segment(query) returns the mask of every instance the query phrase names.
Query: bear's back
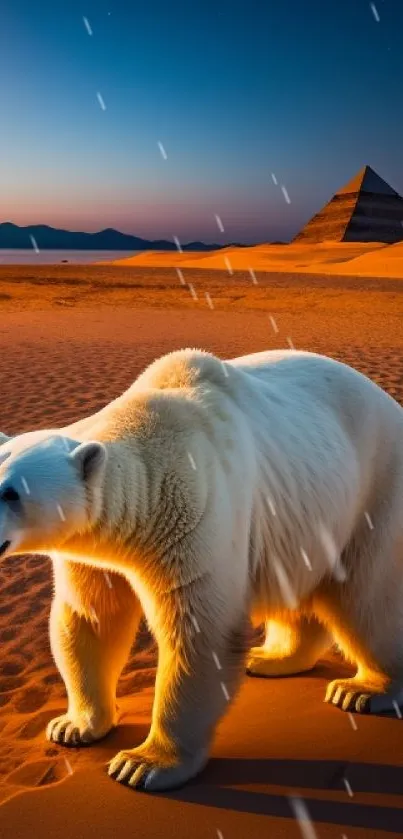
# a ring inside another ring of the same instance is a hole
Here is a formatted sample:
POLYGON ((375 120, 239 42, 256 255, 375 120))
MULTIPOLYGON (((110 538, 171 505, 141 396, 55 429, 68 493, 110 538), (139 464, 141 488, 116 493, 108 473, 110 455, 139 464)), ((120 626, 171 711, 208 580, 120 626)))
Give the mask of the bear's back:
POLYGON ((191 389, 203 382, 219 383, 223 378, 222 362, 209 352, 196 349, 187 348, 169 353, 155 360, 136 380, 133 386, 136 390, 147 389, 165 390, 170 389, 191 389))

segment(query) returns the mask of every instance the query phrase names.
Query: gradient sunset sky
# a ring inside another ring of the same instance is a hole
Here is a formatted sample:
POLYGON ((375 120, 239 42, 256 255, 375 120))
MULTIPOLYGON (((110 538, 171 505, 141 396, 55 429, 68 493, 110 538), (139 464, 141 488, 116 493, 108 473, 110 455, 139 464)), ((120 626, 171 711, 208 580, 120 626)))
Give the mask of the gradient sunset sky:
POLYGON ((333 193, 367 162, 396 189, 403 194, 403 0, 375 0, 375 12, 366 0, 146 0, 5 0, 1 15, 0 83, 0 159, 1 163, 0 220, 24 224, 45 223, 54 226, 93 231, 111 226, 143 237, 188 240, 256 242, 290 238, 333 193), (221 216, 225 232, 219 232, 214 214, 221 216), (285 185, 292 203, 286 203, 280 185, 285 185), (82 17, 87 17, 93 34, 89 35, 82 17), (166 161, 157 146, 160 141, 167 153, 166 161), (96 95, 99 91, 105 104, 103 111, 96 95))

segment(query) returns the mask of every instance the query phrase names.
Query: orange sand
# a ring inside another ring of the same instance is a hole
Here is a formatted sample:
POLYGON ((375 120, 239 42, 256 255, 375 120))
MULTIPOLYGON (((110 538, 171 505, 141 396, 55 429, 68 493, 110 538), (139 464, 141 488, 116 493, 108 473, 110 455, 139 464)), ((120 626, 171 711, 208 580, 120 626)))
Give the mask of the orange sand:
POLYGON ((249 270, 269 272, 292 272, 319 273, 327 275, 366 276, 403 278, 403 242, 388 246, 381 243, 339 243, 272 245, 261 245, 244 248, 229 247, 219 251, 207 253, 175 252, 146 252, 130 257, 117 260, 111 264, 124 266, 169 267, 190 268, 208 270, 249 270))
MULTIPOLYGON (((323 703, 326 681, 348 669, 334 657, 307 676, 275 680, 245 679, 239 697, 218 729, 211 762, 201 777, 179 792, 152 796, 127 789, 107 778, 104 764, 121 748, 134 746, 144 738, 149 724, 155 673, 155 651, 145 631, 138 641, 139 655, 131 657, 118 686, 123 720, 118 729, 92 748, 67 749, 45 742, 44 730, 49 718, 65 709, 65 690, 50 656, 47 625, 51 594, 50 561, 44 557, 14 557, 0 564, 0 839, 50 839, 54 837, 109 839, 119 836, 207 839, 257 837, 300 837, 287 797, 288 793, 304 797, 320 839, 399 836, 403 835, 403 723, 395 718, 354 717, 358 729, 354 731, 349 716, 323 703), (342 777, 348 778, 354 797, 348 795, 342 777)), ((122 270, 127 287, 113 289, 112 269, 30 269, 41 281, 40 289, 15 267, 0 270, 0 290, 12 297, 1 302, 3 313, 0 329, 1 429, 10 433, 67 422, 96 410, 123 390, 147 363, 162 353, 185 345, 207 347, 223 357, 285 345, 290 336, 297 347, 321 351, 345 360, 374 377, 403 403, 403 288, 399 282, 332 280, 328 288, 320 277, 272 275, 256 288, 242 275, 230 285, 227 277, 216 274, 212 285, 204 271, 188 276, 201 296, 195 303, 170 272, 122 270), (63 309, 54 297, 81 294, 63 309), (211 311, 203 298, 208 287, 217 306, 211 311), (15 298, 24 289, 24 311, 18 313, 15 298), (268 315, 274 316, 279 332, 274 333, 268 315), (97 282, 93 299, 86 283, 97 282), (42 295, 43 309, 38 309, 38 294, 42 295), (61 273, 64 286, 55 282, 61 273)))

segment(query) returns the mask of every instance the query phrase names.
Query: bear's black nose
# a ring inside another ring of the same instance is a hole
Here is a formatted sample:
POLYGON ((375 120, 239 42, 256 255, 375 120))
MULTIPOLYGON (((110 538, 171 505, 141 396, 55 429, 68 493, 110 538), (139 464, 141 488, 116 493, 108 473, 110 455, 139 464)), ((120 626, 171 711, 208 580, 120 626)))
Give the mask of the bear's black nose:
POLYGON ((19 493, 11 486, 10 486, 3 489, 0 493, 0 500, 10 503, 19 502, 20 498, 19 493))
POLYGON ((0 556, 4 554, 7 550, 11 544, 10 540, 5 540, 0 546, 0 556))

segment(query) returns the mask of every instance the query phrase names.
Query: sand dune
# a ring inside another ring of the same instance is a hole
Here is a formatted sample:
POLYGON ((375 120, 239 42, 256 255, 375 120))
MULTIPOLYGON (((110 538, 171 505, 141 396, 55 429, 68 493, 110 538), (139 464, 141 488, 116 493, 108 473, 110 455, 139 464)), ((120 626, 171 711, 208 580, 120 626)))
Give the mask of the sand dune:
MULTIPOLYGON (((50 561, 45 557, 12 557, 0 566, 0 839, 30 839, 37 834, 43 839, 66 835, 71 839, 113 839, 117 836, 136 836, 147 839, 277 837, 296 839, 301 835, 287 797, 295 793, 305 799, 319 838, 378 839, 403 835, 402 767, 403 763, 403 723, 396 718, 358 717, 354 730, 349 716, 323 703, 326 681, 349 670, 335 656, 304 677, 274 680, 245 679, 239 697, 218 730, 213 747, 213 759, 201 777, 179 792, 153 797, 124 788, 107 777, 104 765, 120 749, 138 744, 147 733, 151 713, 156 656, 149 636, 144 629, 120 680, 118 693, 122 716, 119 728, 94 747, 68 750, 44 741, 46 722, 66 707, 65 689, 51 657, 47 628, 52 587, 50 561), (349 781, 353 797, 345 790, 344 777, 349 781)), ((196 345, 216 352, 223 357, 285 345, 290 335, 298 347, 325 352, 350 363, 374 378, 403 403, 403 336, 401 328, 402 296, 379 283, 363 295, 365 281, 327 289, 312 275, 310 286, 298 276, 279 275, 274 291, 267 285, 258 291, 273 308, 260 310, 261 297, 250 297, 255 309, 212 311, 195 301, 173 281, 178 302, 185 293, 188 309, 151 308, 156 288, 149 292, 150 308, 132 309, 116 291, 115 308, 81 309, 79 301, 67 310, 53 309, 10 312, 1 320, 0 339, 1 429, 10 433, 69 422, 98 409, 128 386, 141 369, 158 355, 175 348, 196 345), (271 328, 269 312, 276 318, 278 333, 271 328)), ((155 282, 155 272, 145 273, 144 285, 155 282)), ((227 280, 217 275, 217 297, 220 282, 225 290, 227 280)), ((42 278, 54 275, 46 268, 42 278)))
POLYGON ((358 276, 375 276, 403 278, 403 241, 372 252, 363 254, 352 259, 340 266, 338 273, 343 274, 354 274, 358 276))
POLYGON ((386 277, 403 278, 403 242, 388 246, 382 243, 327 243, 312 245, 296 244, 285 245, 262 245, 245 248, 227 248, 211 253, 147 252, 112 262, 113 265, 140 267, 157 267, 188 268, 207 270, 248 271, 248 270, 269 272, 274 271, 316 273, 331 275, 386 277))

